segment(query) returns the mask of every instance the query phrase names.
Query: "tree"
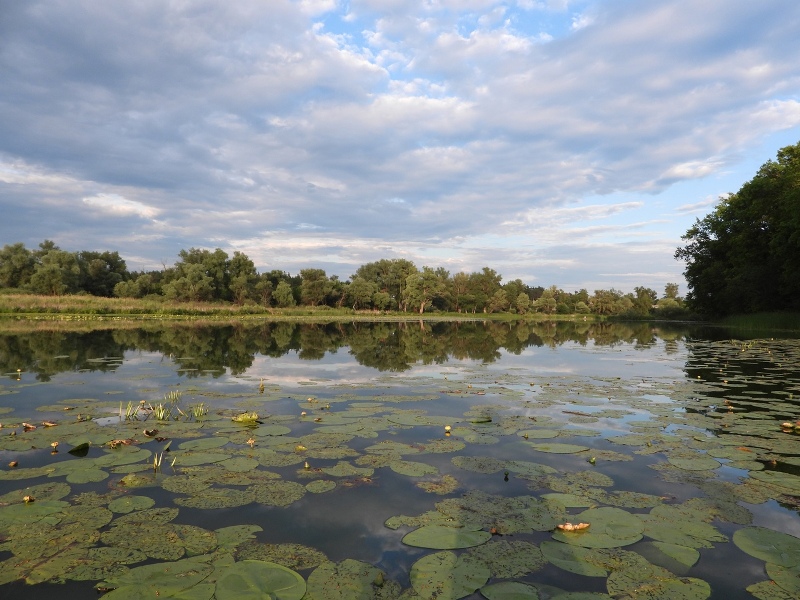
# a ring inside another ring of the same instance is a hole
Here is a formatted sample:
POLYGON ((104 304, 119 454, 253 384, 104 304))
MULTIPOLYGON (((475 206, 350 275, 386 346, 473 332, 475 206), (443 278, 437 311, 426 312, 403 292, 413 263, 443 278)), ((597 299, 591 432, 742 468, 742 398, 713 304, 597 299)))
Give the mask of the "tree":
POLYGON ((677 300, 679 292, 679 285, 676 283, 666 283, 663 298, 677 300))
POLYGON ((198 274, 198 267, 202 268, 202 273, 210 279, 210 294, 202 299, 211 300, 229 300, 231 296, 229 287, 230 277, 228 254, 218 248, 212 252, 205 249, 191 248, 187 250, 182 250, 178 253, 181 259, 175 265, 177 278, 185 278, 190 270, 193 272, 192 279, 197 282, 198 274))
POLYGON ((295 306, 296 302, 293 293, 292 289, 289 283, 285 281, 280 281, 272 294, 277 306, 283 308, 295 306))
POLYGON ((403 291, 403 299, 409 307, 417 307, 420 314, 424 312, 426 306, 431 304, 433 300, 442 296, 447 292, 446 285, 435 271, 429 267, 423 267, 423 271, 411 274, 407 277, 405 287, 403 291))
POLYGON ((0 252, 0 287, 15 288, 22 288, 28 284, 35 269, 36 263, 34 254, 21 243, 16 243, 12 245, 5 245, 0 252))
POLYGON ((35 293, 50 295, 58 295, 78 292, 78 284, 81 271, 76 254, 52 248, 41 257, 41 262, 37 264, 30 280, 30 289, 35 293))
POLYGON ((378 293, 378 288, 376 283, 368 281, 360 277, 354 277, 351 282, 347 290, 347 298, 353 309, 365 308, 372 304, 374 295, 378 293))
POLYGON ((510 305, 506 291, 502 289, 498 289, 493 295, 490 300, 487 308, 489 313, 507 311, 510 305))
POLYGON ((301 298, 303 303, 312 306, 324 303, 325 299, 331 288, 331 283, 323 269, 304 269, 299 272, 302 279, 301 288, 301 298))
POLYGON ((648 315, 657 301, 658 295, 655 290, 643 286, 639 286, 634 289, 635 293, 635 299, 633 299, 633 304, 634 312, 639 315, 644 316, 648 315))
POLYGON ((257 295, 256 287, 259 281, 259 277, 253 262, 247 255, 236 250, 233 256, 228 263, 228 267, 230 282, 230 293, 232 298, 235 303, 241 305, 246 301, 255 299, 257 295))
POLYGON ((800 254, 800 144, 780 149, 776 160, 765 163, 752 180, 744 184, 738 192, 722 198, 712 212, 702 219, 698 219, 682 238, 687 244, 676 250, 675 257, 687 264, 684 272, 689 288, 686 301, 696 311, 718 315, 763 311, 800 310, 800 270, 797 259, 800 254))
POLYGON ((121 258, 118 252, 110 252, 82 251, 77 254, 80 271, 80 289, 96 296, 112 297, 117 284, 127 279, 129 275, 125 261, 121 258))
POLYGON ((356 272, 353 277, 360 277, 368 281, 374 282, 378 287, 379 291, 388 293, 394 304, 398 306, 401 310, 405 310, 403 290, 408 276, 418 271, 414 263, 405 259, 383 259, 378 261, 362 265, 356 272))
POLYGON ((174 280, 163 286, 163 292, 166 297, 171 300, 190 301, 207 301, 213 299, 215 291, 214 286, 214 280, 206 274, 206 268, 201 264, 189 264, 183 266, 180 270, 181 276, 174 280))

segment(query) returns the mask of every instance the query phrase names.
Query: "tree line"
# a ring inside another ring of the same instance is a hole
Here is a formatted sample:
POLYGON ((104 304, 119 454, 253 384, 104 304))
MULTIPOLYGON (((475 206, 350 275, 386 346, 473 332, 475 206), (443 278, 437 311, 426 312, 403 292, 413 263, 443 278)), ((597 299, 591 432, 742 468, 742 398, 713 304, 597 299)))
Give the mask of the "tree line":
POLYGON ((690 289, 686 300, 695 311, 715 315, 724 315, 782 311, 800 311, 800 143, 779 150, 775 161, 770 160, 761 167, 753 179, 744 184, 738 192, 721 198, 712 213, 696 221, 682 238, 687 244, 677 249, 674 257, 686 263, 685 276, 690 289))
POLYGON ((204 301, 286 308, 297 306, 348 308, 359 310, 415 312, 497 313, 594 314, 604 315, 633 314, 645 316, 655 309, 667 313, 681 311, 682 305, 677 283, 667 284, 661 297, 655 290, 642 286, 627 294, 615 289, 567 292, 557 287, 529 286, 519 279, 503 283, 501 275, 489 267, 470 273, 451 273, 444 268, 418 267, 407 259, 383 259, 363 265, 346 281, 315 268, 302 269, 297 276, 276 269, 259 273, 253 261, 244 253, 237 251, 231 256, 221 249, 210 250, 194 248, 180 251, 178 262, 160 270, 131 272, 117 252, 64 251, 47 239, 33 251, 18 243, 4 246, 0 253, 0 287, 46 295, 83 294, 111 297, 167 299, 173 301, 204 301))

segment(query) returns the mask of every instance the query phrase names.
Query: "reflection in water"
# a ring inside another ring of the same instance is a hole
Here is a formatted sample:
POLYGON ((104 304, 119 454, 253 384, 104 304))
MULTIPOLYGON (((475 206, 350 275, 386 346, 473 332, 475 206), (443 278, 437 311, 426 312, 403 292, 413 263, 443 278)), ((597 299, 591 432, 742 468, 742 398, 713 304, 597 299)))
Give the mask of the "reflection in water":
POLYGON ((47 381, 53 374, 75 370, 114 370, 120 361, 101 360, 115 357, 121 360, 126 351, 158 352, 171 357, 185 376, 191 377, 203 372, 241 374, 251 367, 257 354, 275 358, 294 352, 302 360, 317 360, 346 347, 360 364, 382 371, 404 372, 416 364, 441 364, 450 359, 468 359, 489 363, 497 361, 503 352, 519 355, 528 347, 556 347, 569 342, 582 345, 609 346, 626 343, 638 348, 652 347, 660 337, 667 353, 678 352, 678 342, 685 337, 686 331, 675 327, 645 323, 523 322, 468 321, 454 322, 330 323, 326 324, 273 323, 225 325, 174 323, 145 324, 135 329, 98 329, 86 332, 38 331, 21 334, 0 334, 0 372, 15 375, 19 370, 36 374, 38 380, 47 381))

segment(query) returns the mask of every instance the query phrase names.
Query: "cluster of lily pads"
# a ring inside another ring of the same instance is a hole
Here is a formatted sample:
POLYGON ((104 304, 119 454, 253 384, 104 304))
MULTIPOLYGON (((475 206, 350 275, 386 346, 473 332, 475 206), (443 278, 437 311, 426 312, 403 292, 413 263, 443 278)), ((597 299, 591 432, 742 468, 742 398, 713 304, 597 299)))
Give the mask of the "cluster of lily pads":
POLYGON ((800 437, 782 430, 781 422, 798 417, 799 380, 786 377, 785 365, 798 364, 798 345, 763 342, 742 347, 736 343, 694 342, 687 377, 616 378, 502 373, 482 367, 448 369, 447 377, 381 376, 369 385, 316 385, 313 396, 254 381, 252 392, 223 394, 198 387, 183 392, 218 408, 173 419, 114 417, 114 402, 80 398, 38 407, 40 418, 6 412, 0 434, 0 452, 6 460, 0 478, 0 585, 89 581, 112 600, 152 597, 186 599, 264 598, 323 600, 338 598, 456 599, 479 593, 490 600, 514 598, 708 598, 713 584, 700 568, 704 552, 723 550, 741 561, 763 561, 764 579, 747 585, 750 594, 763 600, 794 598, 800 594, 800 523, 795 509, 800 503, 800 437), (213 521, 216 509, 258 506, 281 510, 310 497, 321 508, 327 494, 358 494, 361 485, 378 486, 389 475, 408 478, 408 486, 431 497, 425 512, 388 517, 384 526, 408 551, 408 568, 401 575, 357 559, 334 560, 305 543, 269 543, 269 533, 255 522, 207 529, 180 517, 204 511, 203 523, 213 521), (789 532, 753 525, 751 506, 777 500, 784 505, 789 532), (628 463, 652 474, 651 481, 618 483, 628 463), (565 522, 589 525, 571 532, 565 522), (46 418, 53 426, 35 426, 46 418))

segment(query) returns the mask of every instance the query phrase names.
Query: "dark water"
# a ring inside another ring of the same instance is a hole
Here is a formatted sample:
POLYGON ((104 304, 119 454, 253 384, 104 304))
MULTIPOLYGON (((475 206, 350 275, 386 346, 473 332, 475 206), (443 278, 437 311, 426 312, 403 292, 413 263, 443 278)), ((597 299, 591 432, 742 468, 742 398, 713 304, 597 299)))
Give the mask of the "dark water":
MULTIPOLYGON (((736 530, 756 526, 800 537, 800 436, 781 431, 781 422, 800 419, 800 348, 796 341, 764 336, 738 341, 730 331, 644 324, 520 324, 471 322, 229 326, 153 325, 146 328, 0 335, 0 503, 0 598, 87 598, 104 576, 87 577, 86 565, 115 574, 160 560, 155 551, 123 565, 100 564, 90 550, 116 544, 104 536, 123 514, 107 508, 115 498, 147 496, 156 508, 179 508, 173 523, 210 531, 236 525, 259 525, 253 544, 311 548, 337 563, 351 558, 377 567, 406 590, 414 562, 439 550, 408 546, 401 539, 417 525, 385 526, 386 519, 400 515, 412 517, 437 509, 437 503, 478 492, 493 498, 534 498, 554 493, 576 494, 596 507, 611 507, 645 517, 659 504, 688 511, 682 521, 713 526, 676 546, 697 549, 700 558, 689 567, 654 551, 653 542, 675 543, 667 534, 644 534, 617 547, 667 569, 676 579, 706 581, 711 591, 690 597, 746 598, 746 586, 769 580, 763 560, 749 555, 731 541, 736 530), (317 480, 333 481, 336 488, 287 500, 248 502, 236 507, 192 508, 179 503, 194 492, 173 491, 169 479, 209 476, 211 489, 256 490, 258 482, 216 480, 212 473, 267 473, 298 486, 317 480), (109 516, 92 541, 63 541, 74 528, 71 512, 55 512, 42 520, 10 517, 28 488, 57 483, 68 484, 56 498, 72 506, 86 506, 86 493, 109 516), (89 482, 70 474, 69 466, 115 455, 108 443, 123 438, 148 455, 135 466, 100 464, 106 478, 89 482), (212 459, 194 465, 181 443, 207 437, 225 438, 225 446, 211 451, 251 463, 212 459), (397 459, 429 466, 429 473, 414 475, 379 460, 369 475, 362 471, 387 443, 404 445, 397 459), (158 422, 150 411, 125 420, 128 408, 165 404, 168 393, 178 398, 171 420, 158 422), (439 483, 446 475, 455 479, 454 487, 439 495, 423 489, 417 483, 439 483), (132 489, 123 479, 132 472, 152 477, 151 485, 132 489), (27 534, 51 549, 42 557, 20 540, 27 534), (258 413, 260 424, 240 425, 231 419, 245 411, 258 413), (542 465, 553 472, 521 473, 514 461, 542 465), (86 438, 92 441, 85 458, 66 452, 86 438), (159 429, 160 442, 143 434, 145 429, 159 429), (153 456, 165 456, 160 471, 152 468, 153 456), (432 450, 439 442, 456 443, 444 451, 432 450), (285 427, 285 433, 265 434, 267 427, 285 427), (782 475, 780 480, 762 478, 768 470, 782 475), (477 459, 492 459, 496 469, 478 464, 477 459), (323 471, 345 464, 355 471, 323 471), (58 453, 51 453, 50 442, 59 441, 58 453), (452 423, 452 434, 445 436, 444 423, 452 423), (649 495, 633 499, 619 493, 649 495), (26 432, 23 421, 38 427, 26 432), (193 415, 196 406, 209 414, 193 415)), ((607 577, 579 575, 544 560, 534 569, 512 577, 491 576, 487 585, 506 580, 540 586, 541 597, 558 597, 558 592, 618 592, 612 567, 607 577)), ((500 534, 488 542, 526 542, 537 547, 553 538, 553 525, 513 526, 479 508, 474 518, 487 532, 495 521, 500 534)), ((565 508, 558 521, 570 520, 585 508, 565 508)), ((667 588, 647 597, 675 597, 667 588)), ((314 571, 311 567, 296 569, 307 580, 314 571)))

